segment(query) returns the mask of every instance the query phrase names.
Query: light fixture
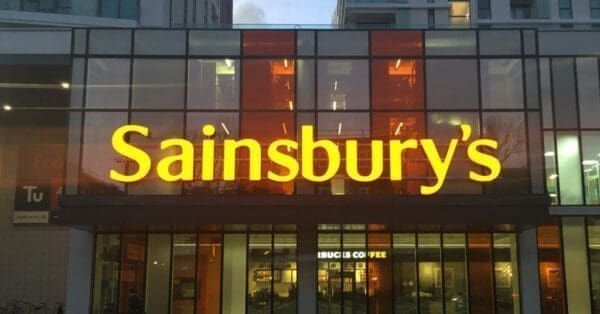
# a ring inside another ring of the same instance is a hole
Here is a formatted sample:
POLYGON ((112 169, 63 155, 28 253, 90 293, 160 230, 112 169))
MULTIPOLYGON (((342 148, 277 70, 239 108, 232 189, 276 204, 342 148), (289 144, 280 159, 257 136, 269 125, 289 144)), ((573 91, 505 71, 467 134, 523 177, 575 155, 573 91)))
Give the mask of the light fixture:
POLYGON ((584 172, 588 173, 594 170, 592 169, 594 168, 587 168, 589 169, 585 169, 584 172))
POLYGON ((230 132, 224 122, 220 122, 220 124, 223 129, 228 136, 230 135, 230 132))
POLYGON ((287 68, 288 68, 288 60, 286 59, 284 59, 284 67, 287 68))
POLYGON ((394 132, 395 137, 396 136, 400 134, 401 128, 403 126, 403 122, 400 122, 396 128, 394 132))
POLYGON ((397 69, 400 67, 401 63, 401 59, 399 59, 401 58, 397 59, 395 66, 396 70, 397 69))
POLYGON ((556 154, 552 151, 547 151, 549 152, 545 152, 544 155, 546 157, 554 157, 555 155, 556 154))
POLYGON ((558 176, 557 174, 551 174, 548 178, 551 180, 554 180, 559 177, 558 176))
POLYGON ((6 103, 3 107, 3 110, 6 111, 11 111, 13 109, 11 105, 7 104, 6 103))
POLYGON ((290 111, 293 111, 293 101, 292 100, 288 100, 290 101, 288 102, 290 111))
POLYGON ((233 64, 233 60, 231 59, 225 59, 225 65, 230 68, 231 68, 233 64))
POLYGON ((338 135, 341 135, 342 129, 342 122, 339 122, 338 125, 338 135))
POLYGON ((549 196, 553 198, 557 197, 557 194, 555 193, 550 193, 549 196))
POLYGON ((284 121, 282 124, 282 127, 284 135, 287 135, 287 129, 286 124, 284 121))
POLYGON ((63 89, 69 89, 70 87, 70 83, 65 81, 63 82, 60 83, 60 84, 63 89))
POLYGON ((333 100, 332 103, 332 110, 335 111, 337 110, 337 101, 333 100))
POLYGON ((338 85, 338 81, 334 81, 334 90, 337 91, 338 85))
POLYGON ((589 166, 598 164, 600 162, 597 160, 585 160, 581 163, 584 165, 589 166))

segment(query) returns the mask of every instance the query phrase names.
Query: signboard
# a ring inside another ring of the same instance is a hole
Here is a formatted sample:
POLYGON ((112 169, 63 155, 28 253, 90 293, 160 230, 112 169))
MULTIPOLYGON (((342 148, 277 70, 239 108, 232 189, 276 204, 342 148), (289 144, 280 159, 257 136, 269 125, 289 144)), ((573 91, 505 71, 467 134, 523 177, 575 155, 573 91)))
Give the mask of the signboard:
POLYGON ((48 223, 50 212, 58 209, 58 204, 57 200, 62 190, 63 162, 64 146, 58 145, 28 145, 19 147, 18 156, 17 176, 15 192, 13 224, 33 224, 48 223))
POLYGON ((368 250, 370 251, 362 250, 346 250, 342 251, 318 251, 318 259, 367 259, 365 258, 374 259, 385 259, 389 257, 387 251, 374 251, 368 250))
MULTIPOLYGON (((436 178, 430 185, 425 184, 420 187, 420 194, 430 195, 439 191, 444 183, 455 156, 459 143, 467 147, 465 158, 472 162, 473 166, 468 175, 469 179, 476 182, 491 182, 499 176, 501 171, 501 163, 495 155, 499 143, 492 139, 471 139, 472 127, 463 123, 460 127, 460 138, 451 139, 449 143, 437 143, 432 138, 410 139, 371 140, 370 169, 369 173, 359 172, 358 139, 344 139, 345 150, 341 152, 337 142, 327 139, 315 139, 313 126, 307 125, 302 126, 299 140, 285 139, 275 140, 267 145, 267 159, 284 170, 280 172, 268 171, 266 179, 275 182, 290 182, 300 177, 309 182, 322 182, 332 180, 342 168, 350 180, 361 182, 370 182, 381 179, 385 167, 389 168, 389 181, 399 181, 403 180, 402 169, 403 153, 410 150, 421 149, 436 178), (317 150, 325 153, 326 170, 318 174, 315 170, 315 154, 317 150), (389 155, 389 163, 385 163, 384 154, 389 155)), ((133 173, 123 173, 117 170, 110 170, 110 179, 123 183, 140 182, 154 170, 160 179, 167 182, 188 181, 199 179, 203 181, 215 181, 215 164, 222 165, 223 181, 236 181, 236 174, 238 151, 243 150, 248 152, 248 173, 250 181, 261 181, 263 153, 262 144, 258 140, 249 138, 223 140, 223 163, 215 163, 215 126, 208 124, 203 126, 202 133, 205 137, 201 142, 202 149, 200 178, 194 178, 196 154, 194 145, 191 141, 181 138, 171 138, 162 140, 159 147, 164 151, 173 149, 180 153, 164 157, 154 164, 149 153, 127 141, 132 137, 149 137, 150 129, 141 125, 125 125, 115 130, 111 138, 113 150, 137 165, 129 169, 138 169, 133 173)))

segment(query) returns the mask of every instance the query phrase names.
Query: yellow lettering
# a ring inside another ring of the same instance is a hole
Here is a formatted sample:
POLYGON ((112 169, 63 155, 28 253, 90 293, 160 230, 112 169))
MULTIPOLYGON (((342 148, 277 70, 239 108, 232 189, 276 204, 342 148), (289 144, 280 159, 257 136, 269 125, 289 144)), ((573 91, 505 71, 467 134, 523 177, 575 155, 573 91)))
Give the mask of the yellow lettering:
MULTIPOLYGON (((210 181, 214 180, 214 160, 215 148, 214 139, 204 139, 202 142, 202 164, 201 179, 205 181, 210 181)), ((208 125, 203 126, 202 132, 204 136, 211 137, 216 133, 216 128, 212 125, 208 124, 208 125)))
POLYGON ((404 150, 411 149, 416 149, 418 145, 418 141, 414 139, 410 139, 403 142, 399 140, 390 140, 390 180, 394 181, 398 181, 402 180, 403 176, 402 171, 402 154, 404 150))
POLYGON ((302 175, 306 180, 314 182, 323 182, 331 179, 338 171, 341 161, 339 149, 336 144, 329 140, 320 140, 314 141, 313 126, 306 125, 301 127, 301 147, 302 169, 302 175), (326 172, 319 176, 315 175, 314 170, 314 150, 318 148, 323 149, 326 153, 328 157, 328 164, 326 172))
POLYGON ((500 174, 501 170, 501 166, 500 162, 497 158, 493 156, 479 151, 478 148, 479 146, 488 147, 493 149, 497 149, 498 145, 497 141, 489 139, 481 139, 474 141, 468 146, 467 150, 467 154, 470 160, 477 164, 487 168, 490 173, 486 175, 482 175, 472 171, 469 172, 469 178, 474 181, 481 182, 488 182, 492 181, 497 178, 500 174))
POLYGON ((354 180, 360 182, 371 182, 380 178, 383 172, 383 141, 377 140, 373 140, 371 143, 371 149, 372 153, 371 158, 371 173, 365 176, 361 175, 358 170, 358 142, 355 140, 346 140, 346 171, 349 177, 354 180))
POLYGON ((125 125, 114 131, 112 138, 112 146, 116 152, 132 160, 137 163, 138 169, 136 173, 131 175, 122 174, 115 170, 111 169, 110 172, 110 178, 116 181, 126 183, 136 182, 141 180, 150 173, 151 165, 151 158, 146 152, 130 144, 125 140, 125 136, 129 133, 136 133, 146 137, 148 136, 149 132, 148 128, 138 125, 125 125))
POLYGON ((277 182, 289 182, 295 179, 299 172, 299 164, 297 160, 293 157, 279 151, 279 148, 283 147, 295 150, 299 149, 298 148, 298 142, 291 140, 275 140, 268 148, 268 155, 271 161, 276 164, 281 166, 287 169, 287 174, 285 175, 278 174, 268 170, 267 177, 271 180, 277 182))
POLYGON ((422 195, 430 195, 436 193, 443 186, 448 170, 456 149, 458 142, 457 138, 452 140, 451 141, 443 161, 436 147, 435 142, 431 139, 421 139, 420 142, 438 181, 432 186, 421 186, 420 191, 422 195))
POLYGON ((236 175, 237 149, 245 146, 248 150, 249 154, 248 167, 249 165, 249 179, 252 181, 260 181, 261 177, 261 148, 259 142, 253 139, 239 139, 241 140, 226 139, 224 142, 224 162, 223 179, 226 181, 234 181, 236 175))
POLYGON ((166 157, 160 160, 157 166, 157 173, 160 178, 167 182, 173 182, 181 180, 185 181, 189 181, 193 180, 193 176, 194 148, 192 143, 183 139, 168 139, 161 142, 161 150, 165 150, 176 146, 181 149, 181 153, 179 154, 166 157), (180 163, 181 168, 178 174, 172 174, 170 170, 175 163, 180 163))

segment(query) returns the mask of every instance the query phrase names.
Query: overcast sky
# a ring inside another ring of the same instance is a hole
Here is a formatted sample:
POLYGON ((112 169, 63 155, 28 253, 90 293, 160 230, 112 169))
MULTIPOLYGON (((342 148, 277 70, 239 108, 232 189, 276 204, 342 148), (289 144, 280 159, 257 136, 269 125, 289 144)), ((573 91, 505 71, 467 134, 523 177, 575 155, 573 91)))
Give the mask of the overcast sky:
POLYGON ((236 24, 330 24, 333 12, 336 6, 337 0, 234 0, 234 5, 233 22, 236 24))

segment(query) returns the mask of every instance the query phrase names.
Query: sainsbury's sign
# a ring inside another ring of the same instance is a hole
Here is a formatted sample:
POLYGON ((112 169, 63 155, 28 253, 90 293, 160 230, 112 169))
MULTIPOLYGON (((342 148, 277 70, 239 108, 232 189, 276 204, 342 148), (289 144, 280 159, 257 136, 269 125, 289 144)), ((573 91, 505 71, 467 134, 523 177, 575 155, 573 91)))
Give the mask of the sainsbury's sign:
MULTIPOLYGON (((349 179, 358 182, 371 182, 382 178, 385 166, 389 167, 389 181, 403 181, 402 162, 404 152, 421 148, 436 178, 435 182, 429 185, 425 184, 420 187, 420 194, 430 195, 439 191, 443 186, 460 141, 467 146, 466 156, 472 163, 474 167, 468 174, 469 179, 476 182, 491 182, 499 176, 501 171, 501 163, 495 155, 499 143, 493 139, 482 138, 471 140, 471 127, 466 124, 460 125, 461 136, 441 145, 448 146, 444 154, 438 148, 438 144, 432 138, 406 139, 375 140, 370 141, 371 155, 371 168, 369 173, 360 173, 358 163, 358 139, 347 139, 344 143, 345 151, 341 152, 339 147, 334 141, 327 139, 315 139, 313 126, 307 125, 302 126, 299 140, 283 139, 275 140, 268 145, 266 151, 268 159, 283 170, 279 173, 269 170, 266 179, 276 182, 289 182, 299 177, 312 182, 322 182, 330 180, 338 173, 343 161, 346 174, 349 179), (325 171, 317 174, 315 170, 315 153, 318 149, 325 153, 325 171), (384 147, 387 147, 389 159, 387 166, 384 158, 384 147)), ((208 124, 202 127, 203 138, 202 143, 200 178, 194 178, 196 151, 192 142, 182 138, 168 138, 160 142, 161 150, 176 148, 179 153, 162 158, 154 165, 149 153, 126 141, 133 136, 149 137, 150 128, 140 125, 124 125, 115 130, 112 136, 112 146, 117 153, 137 164, 135 173, 124 173, 114 169, 110 169, 110 178, 115 181, 125 183, 137 182, 147 177, 154 167, 159 179, 170 182, 200 180, 205 181, 215 181, 215 165, 222 166, 222 181, 235 181, 238 175, 236 171, 238 151, 244 149, 248 151, 248 180, 255 181, 265 180, 261 175, 262 149, 258 140, 249 138, 223 140, 222 162, 216 163, 215 146, 215 126, 208 124)))

